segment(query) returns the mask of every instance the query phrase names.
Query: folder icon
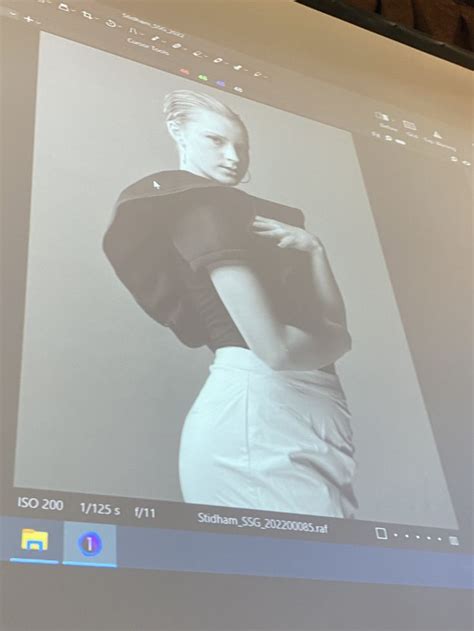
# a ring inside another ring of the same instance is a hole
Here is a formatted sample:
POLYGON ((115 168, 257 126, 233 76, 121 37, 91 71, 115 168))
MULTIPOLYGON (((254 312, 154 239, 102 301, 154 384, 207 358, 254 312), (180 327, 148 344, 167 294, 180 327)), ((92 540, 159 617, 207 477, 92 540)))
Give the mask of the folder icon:
POLYGON ((23 528, 21 534, 21 549, 29 551, 35 550, 36 551, 46 551, 48 548, 48 544, 49 536, 48 532, 38 531, 33 529, 23 528))

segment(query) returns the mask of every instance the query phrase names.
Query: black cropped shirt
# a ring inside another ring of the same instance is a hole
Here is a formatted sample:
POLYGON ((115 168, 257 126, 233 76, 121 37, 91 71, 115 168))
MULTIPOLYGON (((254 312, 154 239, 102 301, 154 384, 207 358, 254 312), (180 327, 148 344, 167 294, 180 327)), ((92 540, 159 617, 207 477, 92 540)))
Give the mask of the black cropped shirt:
POLYGON ((146 177, 125 189, 118 199, 112 221, 104 236, 103 247, 117 275, 146 313, 161 324, 170 327, 182 342, 191 347, 206 345, 213 350, 225 346, 248 347, 225 307, 210 279, 209 266, 243 262, 252 267, 273 302, 277 315, 282 322, 305 328, 310 325, 310 309, 304 306, 311 286, 308 282, 310 273, 308 255, 294 250, 277 248, 274 243, 253 234, 252 225, 255 215, 266 216, 296 226, 304 227, 304 217, 300 210, 265 200, 185 171, 180 170, 156 173, 146 177))

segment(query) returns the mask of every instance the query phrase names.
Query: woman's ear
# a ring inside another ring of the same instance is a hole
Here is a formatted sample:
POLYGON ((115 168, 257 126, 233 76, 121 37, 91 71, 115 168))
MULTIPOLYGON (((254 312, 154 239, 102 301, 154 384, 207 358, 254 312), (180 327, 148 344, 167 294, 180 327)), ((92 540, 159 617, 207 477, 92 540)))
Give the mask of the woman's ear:
POLYGON ((172 120, 173 121, 169 121, 165 124, 167 124, 168 131, 174 140, 179 144, 183 144, 183 136, 181 126, 176 121, 172 120))

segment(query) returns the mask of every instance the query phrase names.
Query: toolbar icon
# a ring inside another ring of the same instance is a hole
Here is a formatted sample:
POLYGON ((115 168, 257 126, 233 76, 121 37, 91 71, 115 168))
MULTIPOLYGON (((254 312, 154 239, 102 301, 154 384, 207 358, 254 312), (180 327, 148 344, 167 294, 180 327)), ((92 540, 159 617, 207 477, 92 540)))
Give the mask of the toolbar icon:
POLYGON ((103 547, 102 540, 98 533, 90 531, 92 532, 87 532, 81 535, 78 540, 78 545, 81 552, 84 556, 89 557, 97 556, 101 552, 103 547))
POLYGON ((388 539, 388 535, 387 530, 385 527, 375 527, 375 530, 376 538, 380 540, 386 540, 388 539))
POLYGON ((90 20, 94 19, 93 15, 89 12, 84 10, 80 12, 82 13, 82 15, 85 19, 89 19, 90 20))
POLYGON ((237 71, 241 69, 242 69, 243 66, 241 65, 235 65, 234 64, 233 69, 237 71))
POLYGON ((200 80, 204 81, 208 81, 208 77, 207 76, 203 74, 199 74, 198 77, 200 80))
POLYGON ((68 12, 70 11, 69 5, 65 3, 61 3, 58 5, 58 9, 63 11, 68 12))
POLYGON ((116 550, 116 527, 111 525, 87 523, 64 522, 63 551, 63 565, 86 566, 117 567, 116 550))
POLYGON ((213 63, 219 63, 223 62, 223 59, 219 57, 218 57, 214 59, 213 58, 213 63))
POLYGON ((225 87, 225 81, 221 80, 217 80, 216 82, 216 86, 217 85, 221 87, 225 87))
POLYGON ((379 111, 375 112, 375 117, 378 119, 383 121, 388 122, 390 121, 390 117, 386 114, 382 112, 377 112, 379 111))
POLYGON ((21 532, 21 549, 29 551, 35 550, 36 551, 44 551, 48 550, 49 536, 48 532, 44 531, 39 531, 32 529, 28 528, 24 528, 21 532))
POLYGON ((416 124, 410 121, 404 120, 403 121, 403 126, 407 129, 411 130, 412 131, 416 131, 417 129, 417 128, 416 124))
POLYGON ((111 19, 109 19, 104 23, 110 28, 115 28, 117 27, 117 23, 111 19))
POLYGON ((243 92, 243 89, 242 88, 238 86, 234 86, 234 91, 241 93, 243 92))

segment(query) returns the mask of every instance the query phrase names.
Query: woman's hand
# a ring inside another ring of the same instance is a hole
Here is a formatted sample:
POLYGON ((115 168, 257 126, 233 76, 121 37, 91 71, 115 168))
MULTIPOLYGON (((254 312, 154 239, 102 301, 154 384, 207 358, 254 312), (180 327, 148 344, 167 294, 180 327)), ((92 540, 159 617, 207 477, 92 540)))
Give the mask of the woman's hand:
POLYGON ((304 229, 272 219, 260 216, 256 216, 253 223, 253 232, 257 235, 269 239, 273 239, 279 248, 291 248, 306 252, 313 252, 324 249, 322 244, 318 238, 304 229))
POLYGON ((256 216, 252 226, 254 234, 273 240, 280 248, 291 248, 310 253, 312 286, 307 288, 307 298, 314 296, 313 312, 316 321, 322 314, 329 322, 336 323, 347 329, 345 306, 343 299, 330 265, 323 245, 317 237, 303 229, 261 216, 256 216))

